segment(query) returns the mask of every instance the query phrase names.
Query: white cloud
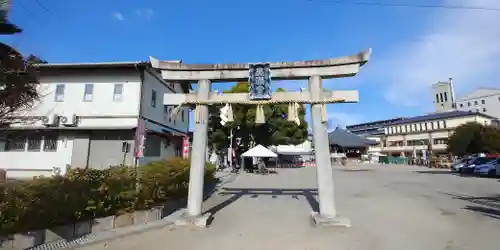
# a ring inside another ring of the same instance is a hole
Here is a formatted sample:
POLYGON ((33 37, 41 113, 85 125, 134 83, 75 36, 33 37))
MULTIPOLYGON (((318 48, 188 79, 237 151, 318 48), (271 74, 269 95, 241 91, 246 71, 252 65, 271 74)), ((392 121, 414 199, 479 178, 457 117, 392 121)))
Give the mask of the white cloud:
POLYGON ((351 125, 355 124, 360 123, 364 120, 364 116, 360 114, 349 113, 341 112, 329 112, 328 115, 328 129, 331 130, 335 129, 337 126, 344 127, 347 125, 351 125))
POLYGON ((113 12, 112 15, 112 17, 119 21, 124 21, 124 15, 120 12, 113 12))
MULTIPOLYGON (((384 78, 389 81, 389 86, 385 96, 389 102, 410 106, 431 106, 430 85, 438 81, 446 80, 450 77, 454 78, 455 89, 459 94, 481 86, 498 86, 497 77, 500 66, 500 29, 498 25, 500 21, 500 12, 496 11, 464 10, 438 10, 428 26, 427 31, 422 34, 418 42, 403 44, 393 51, 376 67, 378 75, 383 74, 384 78)), ((453 5, 484 6, 495 8, 500 8, 500 0, 444 0, 442 4, 453 5)))
POLYGON ((154 13, 154 11, 150 8, 146 8, 142 9, 139 9, 135 10, 136 14, 144 18, 149 21, 153 17, 154 13))

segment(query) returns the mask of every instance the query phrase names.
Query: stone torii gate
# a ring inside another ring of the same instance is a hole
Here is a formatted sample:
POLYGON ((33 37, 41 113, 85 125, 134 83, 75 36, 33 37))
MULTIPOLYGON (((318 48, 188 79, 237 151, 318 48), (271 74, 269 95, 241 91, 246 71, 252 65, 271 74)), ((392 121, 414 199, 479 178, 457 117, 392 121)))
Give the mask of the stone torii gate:
MULTIPOLYGON (((324 91, 322 84, 322 79, 338 78, 355 76, 363 65, 368 62, 372 49, 355 55, 323 60, 266 63, 262 64, 185 64, 180 61, 163 61, 150 57, 152 67, 161 70, 163 80, 174 82, 197 82, 198 86, 197 93, 181 94, 164 94, 164 105, 196 105, 194 116, 195 120, 187 207, 183 212, 180 219, 176 223, 180 225, 187 225, 206 226, 211 214, 202 214, 202 210, 204 179, 204 172, 206 159, 208 116, 208 105, 215 104, 254 104, 258 105, 257 111, 261 110, 262 105, 276 103, 296 103, 311 104, 312 124, 318 184, 319 212, 312 212, 312 218, 316 224, 323 225, 350 226, 348 220, 338 217, 335 204, 333 172, 331 166, 328 137, 326 123, 326 103, 335 103, 358 102, 358 94, 357 90, 345 91, 324 91), (261 92, 239 93, 223 94, 211 92, 211 82, 228 82, 247 81, 254 68, 260 68, 272 73, 272 80, 308 80, 309 92, 284 92, 270 93, 270 78, 266 84, 250 84, 261 92)), ((262 110, 260 119, 257 113, 256 123, 262 123, 262 110)))

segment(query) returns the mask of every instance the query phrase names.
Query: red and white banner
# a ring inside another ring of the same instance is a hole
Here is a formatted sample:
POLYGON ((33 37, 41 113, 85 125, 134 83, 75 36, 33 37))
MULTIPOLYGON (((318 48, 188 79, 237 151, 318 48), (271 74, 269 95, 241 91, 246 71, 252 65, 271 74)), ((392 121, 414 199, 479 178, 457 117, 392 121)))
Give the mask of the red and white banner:
POLYGON ((182 155, 184 159, 188 159, 189 155, 189 138, 186 136, 184 136, 183 139, 183 150, 182 155))
POLYGON ((134 141, 134 154, 136 158, 140 158, 144 156, 145 139, 146 127, 145 120, 141 119, 139 119, 137 128, 136 129, 134 141))

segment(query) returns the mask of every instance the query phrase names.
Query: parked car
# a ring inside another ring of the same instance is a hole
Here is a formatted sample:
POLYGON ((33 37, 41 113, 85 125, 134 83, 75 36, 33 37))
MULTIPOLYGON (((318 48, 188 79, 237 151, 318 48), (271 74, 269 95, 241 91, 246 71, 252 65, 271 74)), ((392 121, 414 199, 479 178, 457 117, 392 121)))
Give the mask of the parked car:
POLYGON ((497 164, 496 169, 496 176, 500 176, 500 164, 497 164))
POLYGON ((451 169, 452 172, 459 172, 460 168, 464 167, 471 158, 464 158, 462 159, 457 161, 452 164, 450 169, 451 169))
POLYGON ((485 175, 491 176, 495 176, 497 167, 500 166, 500 158, 492 158, 491 160, 483 164, 475 166, 474 170, 474 174, 485 175))
POLYGON ((458 171, 462 174, 471 174, 473 173, 476 166, 484 164, 496 158, 488 157, 478 157, 473 160, 469 161, 468 161, 467 165, 464 166, 458 171))

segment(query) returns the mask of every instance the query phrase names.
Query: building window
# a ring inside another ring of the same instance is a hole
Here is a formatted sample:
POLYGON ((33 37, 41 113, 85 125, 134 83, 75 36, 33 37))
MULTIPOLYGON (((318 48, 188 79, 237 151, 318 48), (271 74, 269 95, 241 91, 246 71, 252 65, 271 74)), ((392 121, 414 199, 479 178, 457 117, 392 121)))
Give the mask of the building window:
POLYGON ((164 112, 164 119, 165 123, 167 121, 169 117, 169 112, 168 114, 169 107, 166 105, 162 106, 164 107, 163 114, 164 112))
POLYGON ((460 105, 459 103, 460 108, 464 107, 463 106, 462 102, 460 105))
POLYGON ((469 101, 468 104, 469 108, 471 105, 471 103, 469 101))
POLYGON ((440 93, 440 101, 443 102, 443 93, 440 93))
POLYGON ((16 136, 8 136, 6 139, 5 147, 4 150, 7 151, 23 151, 25 150, 26 142, 26 138, 27 137, 18 135, 16 136))
POLYGON ((123 95, 123 84, 114 84, 113 97, 113 101, 122 101, 123 95))
POLYGON ((185 110, 182 110, 181 117, 182 118, 182 122, 185 122, 185 110))
POLYGON ((486 112, 488 110, 485 108, 483 108, 483 112, 486 112))
POLYGON ((44 137, 44 142, 43 151, 48 152, 52 152, 57 151, 57 147, 58 139, 57 135, 50 135, 44 137))
POLYGON ((481 100, 481 104, 485 104, 485 100, 483 100, 485 99, 481 100))
POLYGON ((440 129, 441 128, 440 124, 441 126, 441 121, 437 121, 436 123, 437 129, 440 129))
POLYGON ((55 97, 54 101, 57 102, 63 102, 64 100, 65 89, 65 85, 63 84, 57 84, 56 86, 55 97))
POLYGON ((27 143, 28 141, 28 146, 27 150, 30 151, 40 151, 41 147, 42 138, 41 135, 30 135, 28 138, 27 143))
POLYGON ((447 128, 447 126, 446 121, 444 121, 442 122, 443 128, 447 128))
POLYGON ((93 99, 93 93, 94 85, 92 84, 85 84, 84 94, 83 101, 87 102, 91 102, 93 99))
POLYGON ((446 138, 436 138, 438 139, 434 139, 434 144, 440 145, 444 145, 448 144, 448 139, 446 138))
POLYGON ((172 121, 172 114, 171 116, 172 112, 172 107, 169 107, 168 110, 168 114, 169 114, 168 118, 168 122, 171 123, 172 121))
POLYGON ((156 90, 153 89, 152 91, 151 100, 151 107, 155 108, 156 106, 156 101, 157 99, 156 94, 156 90))
POLYGON ((436 103, 439 103, 439 94, 436 94, 436 103))
POLYGON ((447 93, 445 91, 444 95, 444 99, 446 103, 447 101, 447 93))
POLYGON ((476 101, 478 100, 474 101, 474 105, 477 106, 478 105, 478 101, 476 101))
POLYGON ((171 143, 171 139, 169 138, 163 138, 163 147, 164 149, 168 149, 171 143))

